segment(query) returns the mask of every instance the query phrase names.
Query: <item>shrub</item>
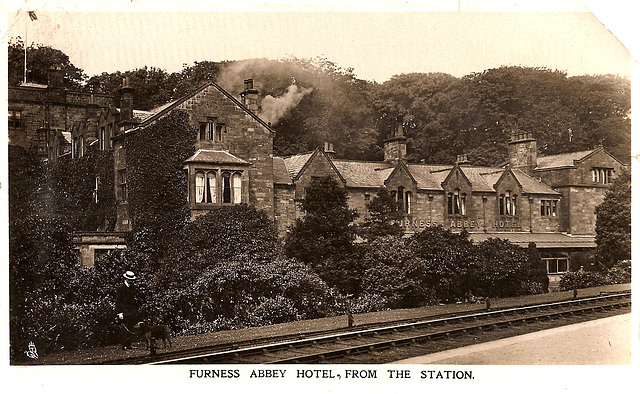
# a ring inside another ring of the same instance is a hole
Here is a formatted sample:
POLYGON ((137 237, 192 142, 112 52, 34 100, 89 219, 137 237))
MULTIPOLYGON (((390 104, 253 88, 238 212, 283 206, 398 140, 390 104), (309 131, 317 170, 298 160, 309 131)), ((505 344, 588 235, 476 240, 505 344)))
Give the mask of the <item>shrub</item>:
POLYGON ((233 328, 269 324, 308 318, 324 317, 335 313, 338 308, 336 299, 327 285, 305 265, 292 260, 259 261, 248 255, 240 255, 231 260, 210 266, 201 271, 199 276, 186 281, 179 286, 173 286, 153 295, 149 301, 149 307, 153 307, 164 322, 172 325, 175 330, 186 332, 192 330, 191 325, 200 330, 204 327, 219 327, 221 321, 233 328))
POLYGON ((408 246, 417 258, 417 260, 408 276, 420 280, 425 287, 434 290, 437 298, 446 302, 453 302, 463 299, 471 288, 470 277, 470 268, 477 266, 478 261, 476 248, 468 238, 468 233, 464 232, 457 234, 448 229, 439 226, 437 227, 430 227, 419 233, 413 235, 408 242, 408 246))
POLYGON ((366 252, 363 257, 369 266, 362 275, 362 288, 365 293, 379 295, 384 298, 384 308, 402 308, 415 307, 435 303, 435 298, 428 289, 428 284, 419 279, 424 277, 416 272, 421 268, 420 261, 406 245, 406 241, 402 237, 388 236, 375 239, 366 245, 366 252))
POLYGON ((607 280, 610 284, 631 283, 631 260, 624 260, 615 264, 606 274, 607 280))
POLYGON ((478 291, 474 294, 483 296, 496 297, 515 296, 521 294, 522 289, 522 283, 528 280, 526 276, 525 267, 527 260, 527 256, 524 250, 518 246, 513 244, 507 240, 503 240, 496 238, 490 238, 478 244, 478 252, 481 259, 480 268, 475 273, 477 279, 478 291))
POLYGON ((608 285, 609 283, 606 276, 600 273, 580 270, 581 271, 573 271, 565 273, 562 277, 559 284, 559 291, 566 291, 571 290, 575 287, 579 289, 584 288, 608 285))

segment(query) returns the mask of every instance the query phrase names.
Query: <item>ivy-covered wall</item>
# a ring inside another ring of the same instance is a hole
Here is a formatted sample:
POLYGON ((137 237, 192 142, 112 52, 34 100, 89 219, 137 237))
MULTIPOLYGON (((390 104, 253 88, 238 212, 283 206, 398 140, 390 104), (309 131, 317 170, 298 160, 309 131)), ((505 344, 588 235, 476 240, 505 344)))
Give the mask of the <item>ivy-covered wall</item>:
POLYGON ((47 205, 44 214, 61 216, 75 231, 113 231, 115 220, 115 198, 113 193, 114 171, 112 151, 102 151, 93 146, 83 157, 71 160, 68 156, 64 159, 60 159, 46 168, 43 186, 48 193, 47 205))
POLYGON ((184 111, 173 111, 149 126, 133 133, 124 140, 124 148, 126 152, 128 198, 127 198, 129 217, 131 221, 133 236, 137 246, 152 254, 163 255, 166 247, 173 240, 173 236, 188 219, 187 200, 187 180, 182 163, 193 153, 196 140, 196 130, 190 125, 188 114, 184 111))

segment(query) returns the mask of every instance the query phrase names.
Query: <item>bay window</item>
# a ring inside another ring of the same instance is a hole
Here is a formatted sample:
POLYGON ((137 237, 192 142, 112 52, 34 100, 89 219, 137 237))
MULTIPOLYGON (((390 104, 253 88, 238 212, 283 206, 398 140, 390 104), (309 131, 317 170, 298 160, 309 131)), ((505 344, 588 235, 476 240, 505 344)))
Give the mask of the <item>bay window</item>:
POLYGON ((217 169, 200 169, 195 172, 194 182, 195 184, 195 203, 198 204, 240 204, 243 202, 242 191, 242 172, 236 170, 232 171, 225 171, 217 169))

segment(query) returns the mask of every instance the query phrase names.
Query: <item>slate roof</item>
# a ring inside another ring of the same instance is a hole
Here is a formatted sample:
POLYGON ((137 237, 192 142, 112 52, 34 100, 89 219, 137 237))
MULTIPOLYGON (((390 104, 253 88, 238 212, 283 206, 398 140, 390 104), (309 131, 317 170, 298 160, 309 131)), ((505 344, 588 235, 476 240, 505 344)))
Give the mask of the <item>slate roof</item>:
POLYGON ((378 170, 387 169, 389 166, 383 162, 367 162, 347 160, 333 160, 333 162, 338 171, 347 182, 347 187, 355 187, 376 188, 384 185, 382 178, 378 170))
POLYGON ((441 185, 449 174, 450 172, 453 167, 453 165, 449 165, 447 166, 443 165, 437 166, 429 165, 430 172, 436 181, 441 190, 442 189, 441 185))
POLYGON ((556 248, 596 248, 595 236, 572 236, 561 233, 470 233, 469 239, 476 243, 484 241, 490 238, 497 238, 507 240, 521 247, 527 247, 530 242, 535 242, 537 248, 541 249, 556 248))
MULTIPOLYGON (((347 187, 375 188, 383 186, 385 181, 390 177, 396 167, 384 162, 369 162, 353 160, 337 159, 331 161, 346 182, 347 187)), ((443 190, 441 185, 452 169, 454 165, 408 164, 409 171, 416 181, 418 189, 439 191, 443 190)), ((506 169, 494 167, 482 167, 462 166, 460 168, 471 182, 473 191, 491 193, 495 192, 494 186, 506 169)), ((514 175, 523 188, 523 193, 530 194, 560 195, 555 191, 545 184, 517 169, 512 169, 514 175)), ((278 158, 286 169, 290 178, 283 178, 277 182, 283 182, 288 184, 299 175, 301 171, 315 152, 308 152, 282 159, 278 158)), ((276 164, 274 157, 274 173, 276 164)))
MULTIPOLYGON (((145 121, 158 112, 154 109, 148 111, 142 110, 138 110, 134 109, 133 112, 133 117, 135 121, 141 123, 145 121)), ((115 108, 116 113, 121 113, 121 108, 115 108)))
POLYGON ((274 183, 277 184, 291 185, 293 182, 290 175, 286 165, 284 159, 279 157, 274 157, 273 161, 274 183))
POLYGON ((575 160, 580 160, 592 153, 596 150, 588 150, 586 151, 572 152, 546 156, 538 157, 537 161, 537 165, 536 169, 551 168, 564 167, 573 166, 575 160))
POLYGON ((292 178, 296 178, 299 174, 300 171, 311 157, 314 152, 309 152, 301 154, 285 158, 284 159, 285 163, 291 177, 292 178))
POLYGON ((408 167, 410 172, 413 176, 417 183, 418 189, 429 190, 442 190, 441 183, 431 171, 434 168, 431 166, 420 164, 409 164, 408 167))
POLYGON ((204 163, 227 164, 248 165, 250 163, 231 154, 225 151, 206 150, 200 149, 197 152, 186 160, 185 159, 185 163, 195 162, 204 163))
POLYGON ((136 121, 141 122, 145 121, 147 119, 152 116, 157 112, 152 111, 154 110, 149 111, 137 110, 133 110, 133 116, 136 121))
POLYGON ((523 193, 532 194, 544 194, 555 195, 559 196, 560 194, 547 185, 536 179, 529 176, 520 170, 516 169, 512 170, 522 187, 523 189, 523 193))
POLYGON ((472 190, 475 192, 494 192, 493 185, 504 172, 503 168, 499 170, 495 168, 485 167, 473 167, 461 166, 460 168, 472 184, 472 190))

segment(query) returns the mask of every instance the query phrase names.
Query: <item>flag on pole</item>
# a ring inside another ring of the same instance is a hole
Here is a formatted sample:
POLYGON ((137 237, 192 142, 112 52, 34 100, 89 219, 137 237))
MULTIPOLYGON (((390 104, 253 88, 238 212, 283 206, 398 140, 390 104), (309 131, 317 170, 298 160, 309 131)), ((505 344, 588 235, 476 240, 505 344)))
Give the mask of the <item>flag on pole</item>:
POLYGON ((38 19, 35 13, 35 11, 28 11, 28 14, 32 22, 33 21, 38 19))

